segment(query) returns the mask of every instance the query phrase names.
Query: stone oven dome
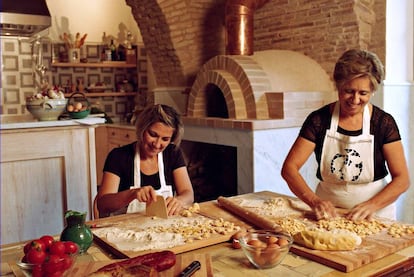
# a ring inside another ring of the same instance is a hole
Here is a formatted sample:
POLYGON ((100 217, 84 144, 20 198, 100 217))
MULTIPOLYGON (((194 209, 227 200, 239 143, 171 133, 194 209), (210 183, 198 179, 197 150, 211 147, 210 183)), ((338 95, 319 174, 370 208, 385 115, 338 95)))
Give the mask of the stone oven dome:
POLYGON ((211 59, 202 66, 191 89, 188 102, 187 117, 204 117, 208 116, 207 108, 209 100, 209 88, 212 84, 222 92, 229 118, 234 119, 284 119, 293 117, 301 121, 305 114, 322 105, 333 100, 335 96, 333 83, 327 74, 317 62, 301 53, 285 50, 256 51, 252 56, 242 55, 220 55, 211 59))
POLYGON ((334 91, 333 83, 324 69, 313 59, 298 52, 287 50, 268 50, 264 51, 256 51, 252 57, 263 69, 269 77, 272 91, 278 92, 301 91, 309 91, 330 92, 334 91))

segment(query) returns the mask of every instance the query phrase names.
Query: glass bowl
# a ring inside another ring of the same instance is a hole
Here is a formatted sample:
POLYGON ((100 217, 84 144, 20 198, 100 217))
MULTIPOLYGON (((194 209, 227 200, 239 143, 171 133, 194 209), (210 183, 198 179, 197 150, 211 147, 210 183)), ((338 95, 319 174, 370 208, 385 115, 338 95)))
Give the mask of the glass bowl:
POLYGON ((24 262, 20 260, 15 263, 26 277, 49 276, 53 273, 53 276, 59 277, 57 276, 65 277, 69 275, 65 274, 72 268, 74 264, 79 253, 74 253, 76 254, 65 255, 48 259, 43 263, 38 265, 24 262))
POLYGON ((247 233, 238 240, 244 253, 250 262, 252 264, 257 268, 261 269, 272 268, 280 264, 287 254, 293 242, 293 238, 289 234, 270 230, 258 230, 254 231, 251 231, 247 233))

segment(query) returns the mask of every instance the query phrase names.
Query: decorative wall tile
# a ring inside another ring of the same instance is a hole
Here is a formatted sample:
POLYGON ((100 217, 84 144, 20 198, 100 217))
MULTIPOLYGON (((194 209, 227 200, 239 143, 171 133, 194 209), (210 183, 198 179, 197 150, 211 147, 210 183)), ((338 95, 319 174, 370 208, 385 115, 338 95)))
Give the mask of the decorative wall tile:
POLYGON ((110 113, 112 113, 113 109, 113 108, 112 104, 105 104, 104 107, 104 111, 110 113))
MULTIPOLYGON (((36 75, 36 81, 33 77, 32 52, 31 44, 27 41, 19 40, 15 38, 8 38, 0 41, 1 47, 1 54, 0 58, 3 66, 1 77, 0 91, 1 99, 0 114, 11 114, 16 115, 28 114, 25 104, 25 99, 33 95, 39 85, 40 80, 39 75, 36 75)), ((116 90, 117 82, 127 80, 134 85, 134 91, 138 88, 140 93, 146 95, 147 71, 144 67, 146 63, 146 49, 139 45, 137 59, 141 60, 140 69, 136 68, 119 68, 103 67, 105 68, 87 67, 53 67, 52 60, 57 62, 59 58, 59 45, 51 44, 46 41, 42 46, 43 53, 42 63, 47 69, 44 78, 50 85, 60 85, 70 93, 73 85, 78 80, 82 81, 85 87, 96 82, 103 82, 110 87, 111 92, 116 90)), ((115 122, 125 117, 125 113, 131 112, 134 108, 135 102, 135 96, 122 97, 114 97, 92 97, 87 99, 92 103, 97 103, 100 109, 107 113, 115 122)), ((84 57, 88 58, 88 62, 98 62, 100 59, 100 45, 86 45, 84 52, 84 57)))
POLYGON ((86 68, 78 67, 80 68, 73 68, 73 71, 76 73, 85 73, 86 72, 86 68))
POLYGON ((87 83, 90 84, 95 84, 99 82, 101 82, 100 77, 102 77, 98 74, 88 74, 87 77, 87 83))
POLYGON ((32 53, 31 46, 29 42, 27 42, 19 41, 19 54, 27 54, 31 55, 32 53))
POLYGON ((115 108, 116 115, 117 114, 125 114, 127 112, 126 109, 126 103, 124 102, 117 102, 115 108))
POLYGON ((102 73, 113 73, 113 68, 102 68, 102 73))
POLYGON ((23 58, 22 60, 21 58, 22 69, 30 69, 31 71, 32 67, 32 60, 29 58, 23 58))
POLYGON ((19 110, 19 107, 9 106, 7 109, 7 114, 12 115, 17 115, 19 110))
POLYGON ((34 87, 33 77, 32 73, 20 73, 20 85, 22 88, 29 87, 34 87))
POLYGON ((55 85, 65 86, 72 83, 72 74, 59 74, 58 77, 58 83, 55 85))
POLYGON ((16 75, 9 75, 5 77, 6 79, 6 86, 13 86, 17 85, 17 79, 16 75))
POLYGON ((19 93, 19 89, 15 88, 17 89, 5 89, 3 90, 4 104, 19 104, 20 100, 19 93))
POLYGON ((16 56, 3 55, 2 59, 3 65, 3 71, 17 71, 19 70, 18 57, 16 56))
POLYGON ((16 43, 14 42, 7 42, 7 40, 4 44, 4 50, 2 51, 7 52, 15 52, 17 48, 16 45, 16 43))

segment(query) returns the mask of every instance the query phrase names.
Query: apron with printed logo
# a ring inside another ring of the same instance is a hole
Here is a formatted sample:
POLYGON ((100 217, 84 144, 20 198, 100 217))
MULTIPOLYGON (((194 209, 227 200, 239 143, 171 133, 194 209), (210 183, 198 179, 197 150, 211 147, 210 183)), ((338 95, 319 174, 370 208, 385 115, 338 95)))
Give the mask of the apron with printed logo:
MULTIPOLYGON (((363 123, 362 134, 358 136, 349 136, 338 133, 337 131, 339 119, 339 102, 337 102, 333 111, 330 128, 326 133, 321 155, 320 168, 322 179, 319 183, 316 189, 316 194, 323 199, 331 201, 335 206, 343 208, 350 209, 360 203, 368 200, 382 190, 385 185, 385 178, 374 182, 374 136, 369 133, 370 129, 370 115, 368 105, 365 106, 363 114, 363 123)), ((392 204, 376 212, 376 216, 395 219, 395 204, 392 204)))
MULTIPOLYGON (((167 185, 166 184, 164 172, 164 166, 162 152, 158 153, 158 163, 159 175, 161 187, 155 192, 159 195, 161 195, 165 198, 173 196, 172 187, 167 185)), ((136 152, 134 159, 134 186, 131 186, 130 189, 139 188, 141 187, 140 158, 139 151, 136 152)), ((146 207, 146 202, 140 202, 136 199, 130 202, 127 209, 127 213, 144 212, 146 207)))

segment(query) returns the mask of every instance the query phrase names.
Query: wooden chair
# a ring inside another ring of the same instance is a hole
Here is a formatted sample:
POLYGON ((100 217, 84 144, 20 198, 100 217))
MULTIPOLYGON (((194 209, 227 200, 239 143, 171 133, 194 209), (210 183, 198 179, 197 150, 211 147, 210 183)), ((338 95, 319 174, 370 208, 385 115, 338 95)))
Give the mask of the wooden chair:
POLYGON ((99 211, 97 207, 97 196, 95 196, 93 203, 93 217, 94 219, 98 219, 100 218, 99 215, 99 211))

